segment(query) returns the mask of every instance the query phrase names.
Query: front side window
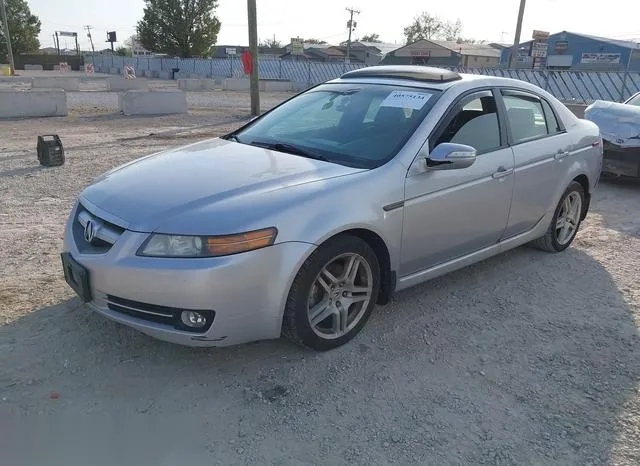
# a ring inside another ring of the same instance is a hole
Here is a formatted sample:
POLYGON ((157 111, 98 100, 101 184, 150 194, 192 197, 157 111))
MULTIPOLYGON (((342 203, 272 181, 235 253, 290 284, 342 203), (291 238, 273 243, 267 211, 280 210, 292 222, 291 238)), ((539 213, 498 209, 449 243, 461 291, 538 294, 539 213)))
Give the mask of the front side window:
POLYGON ((241 143, 271 148, 304 156, 316 157, 331 162, 363 168, 374 168, 383 164, 395 156, 432 108, 440 94, 438 90, 374 84, 339 84, 321 85, 290 100, 234 134, 236 140, 241 143))
POLYGON ((518 95, 507 95, 504 95, 504 101, 507 111, 507 117, 514 143, 519 143, 538 138, 549 134, 542 103, 538 98, 532 96, 518 95))
POLYGON ((435 145, 448 142, 468 145, 475 148, 479 154, 495 150, 501 147, 500 129, 495 98, 491 94, 480 97, 470 99, 454 116, 437 140, 435 145))

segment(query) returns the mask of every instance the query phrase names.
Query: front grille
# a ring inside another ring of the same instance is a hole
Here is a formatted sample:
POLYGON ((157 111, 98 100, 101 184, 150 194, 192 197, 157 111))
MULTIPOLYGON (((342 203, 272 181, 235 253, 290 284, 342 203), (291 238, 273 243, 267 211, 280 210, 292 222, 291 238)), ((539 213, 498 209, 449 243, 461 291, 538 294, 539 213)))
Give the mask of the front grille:
POLYGON ((105 220, 95 215, 88 210, 81 204, 79 204, 73 224, 73 236, 76 244, 81 253, 90 254, 103 254, 107 252, 119 238, 124 233, 125 229, 119 226, 105 220), (86 230, 88 222, 91 222, 93 237, 91 241, 87 241, 86 236, 86 230))
POLYGON ((181 330, 197 333, 205 333, 211 326, 215 317, 215 312, 210 310, 182 309, 139 302, 110 295, 107 295, 107 306, 110 310, 136 318, 169 326, 181 330), (180 319, 181 313, 185 311, 195 311, 205 316, 207 320, 205 327, 195 329, 185 326, 180 319))

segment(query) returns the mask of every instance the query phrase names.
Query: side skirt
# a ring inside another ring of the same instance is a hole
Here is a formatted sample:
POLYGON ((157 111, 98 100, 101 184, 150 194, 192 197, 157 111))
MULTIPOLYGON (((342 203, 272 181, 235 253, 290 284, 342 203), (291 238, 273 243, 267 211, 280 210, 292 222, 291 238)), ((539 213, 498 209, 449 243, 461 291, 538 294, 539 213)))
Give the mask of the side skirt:
POLYGON ((489 258, 498 254, 528 243, 544 235, 553 214, 553 212, 546 215, 529 231, 502 241, 496 244, 467 255, 460 257, 448 262, 399 278, 396 286, 395 291, 403 290, 470 265, 489 258))

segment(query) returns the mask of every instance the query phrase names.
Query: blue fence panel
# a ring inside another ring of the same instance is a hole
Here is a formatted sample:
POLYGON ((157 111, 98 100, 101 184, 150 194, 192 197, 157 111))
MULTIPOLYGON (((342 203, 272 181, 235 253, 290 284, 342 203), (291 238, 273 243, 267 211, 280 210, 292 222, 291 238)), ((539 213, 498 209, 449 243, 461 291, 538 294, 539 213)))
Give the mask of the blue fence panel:
MULTIPOLYGON (((590 103, 597 99, 619 101, 640 91, 640 73, 580 71, 533 70, 527 69, 475 68, 445 67, 460 72, 505 77, 522 80, 541 87, 563 101, 590 103)), ((190 75, 216 77, 231 77, 238 78, 246 76, 239 58, 192 59, 143 57, 125 57, 96 54, 85 59, 101 69, 122 68, 127 64, 132 64, 138 72, 144 70, 169 72, 174 68, 180 68, 180 76, 190 75)), ((309 85, 317 84, 338 77, 347 71, 363 67, 363 64, 347 64, 340 62, 316 62, 268 59, 259 59, 259 77, 266 79, 281 79, 309 85)))

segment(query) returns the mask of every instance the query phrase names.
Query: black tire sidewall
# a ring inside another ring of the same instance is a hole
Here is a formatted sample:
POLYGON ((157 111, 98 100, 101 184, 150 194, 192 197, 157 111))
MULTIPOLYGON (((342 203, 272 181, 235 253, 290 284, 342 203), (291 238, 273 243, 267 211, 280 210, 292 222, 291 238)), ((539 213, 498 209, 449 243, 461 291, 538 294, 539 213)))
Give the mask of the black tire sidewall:
POLYGON ((582 211, 578 221, 578 222, 571 238, 565 245, 562 245, 558 242, 556 234, 556 228, 555 228, 560 211, 565 200, 570 193, 575 192, 579 193, 581 200, 581 210, 584 210, 585 202, 585 195, 583 187, 579 183, 574 181, 567 187, 558 204, 551 222, 548 233, 550 236, 551 243, 555 251, 559 252, 568 248, 573 242, 581 225, 582 219, 582 211))
POLYGON ((284 316, 297 341, 303 345, 321 351, 333 349, 346 343, 358 334, 367 322, 375 306, 380 288, 380 268, 378 259, 372 248, 364 241, 357 237, 348 235, 338 237, 320 246, 305 262, 298 273, 290 289, 284 316), (334 340, 324 339, 316 334, 311 327, 307 313, 307 303, 310 290, 318 274, 327 263, 338 256, 350 253, 354 253, 363 257, 368 263, 371 268, 373 279, 373 287, 371 299, 364 314, 356 326, 343 336, 334 340))

